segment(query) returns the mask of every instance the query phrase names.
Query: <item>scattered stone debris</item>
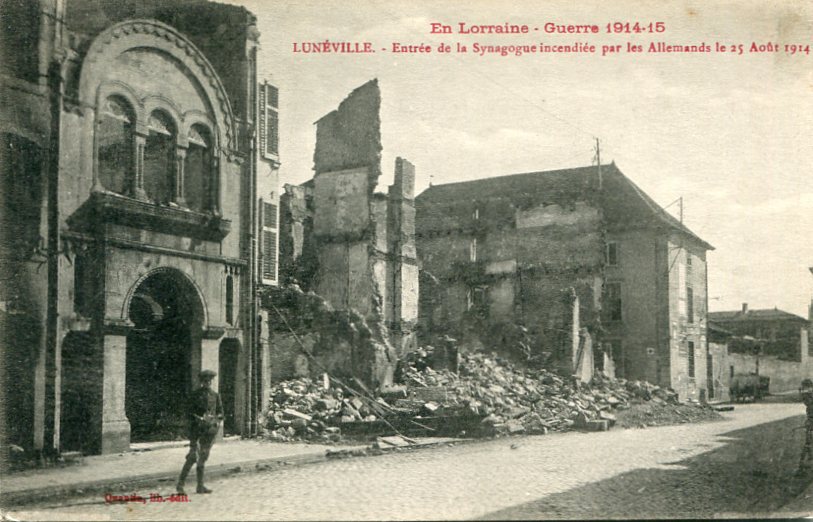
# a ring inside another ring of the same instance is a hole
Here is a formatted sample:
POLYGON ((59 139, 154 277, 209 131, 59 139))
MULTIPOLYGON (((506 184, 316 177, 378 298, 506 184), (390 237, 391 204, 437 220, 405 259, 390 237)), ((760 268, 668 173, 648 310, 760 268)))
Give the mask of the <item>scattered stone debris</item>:
POLYGON ((373 450, 411 444, 405 433, 439 434, 443 427, 454 426, 454 436, 491 436, 521 434, 538 434, 575 429, 590 431, 607 431, 614 426, 637 427, 692 422, 720 417, 711 407, 697 404, 679 404, 676 392, 646 382, 596 377, 591 384, 584 384, 544 369, 527 369, 514 365, 499 356, 477 353, 460 355, 459 372, 432 369, 424 353, 418 353, 403 365, 399 374, 403 384, 385 387, 376 397, 365 388, 348 390, 324 377, 315 381, 305 378, 280 383, 271 390, 271 405, 264 421, 266 437, 278 441, 301 440, 340 442, 344 431, 359 433, 359 425, 366 426, 366 435, 398 434, 397 437, 377 437, 373 450))

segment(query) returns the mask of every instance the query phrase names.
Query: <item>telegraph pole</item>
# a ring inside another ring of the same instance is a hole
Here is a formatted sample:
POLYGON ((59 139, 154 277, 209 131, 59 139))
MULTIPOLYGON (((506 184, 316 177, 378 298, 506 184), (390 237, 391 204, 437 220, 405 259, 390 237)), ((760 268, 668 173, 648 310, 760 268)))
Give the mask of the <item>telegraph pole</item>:
POLYGON ((600 147, 600 141, 598 137, 595 138, 596 145, 595 145, 597 165, 598 181, 598 187, 601 191, 603 184, 603 180, 601 168, 600 147))

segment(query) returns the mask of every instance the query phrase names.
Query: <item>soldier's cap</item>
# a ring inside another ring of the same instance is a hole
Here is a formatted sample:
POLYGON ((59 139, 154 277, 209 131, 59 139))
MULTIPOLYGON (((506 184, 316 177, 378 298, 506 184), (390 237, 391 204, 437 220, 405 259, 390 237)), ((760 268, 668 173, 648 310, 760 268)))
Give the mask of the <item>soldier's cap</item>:
POLYGON ((813 387, 813 380, 805 378, 801 383, 801 386, 804 388, 813 387))
POLYGON ((200 379, 212 379, 217 375, 216 372, 206 369, 208 370, 202 370, 199 375, 200 379))

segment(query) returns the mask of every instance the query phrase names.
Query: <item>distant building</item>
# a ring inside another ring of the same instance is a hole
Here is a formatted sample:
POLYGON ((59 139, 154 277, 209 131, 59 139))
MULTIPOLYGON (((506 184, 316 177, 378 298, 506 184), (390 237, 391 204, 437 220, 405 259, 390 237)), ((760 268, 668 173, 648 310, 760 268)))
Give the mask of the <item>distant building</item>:
POLYGON ((713 248, 658 205, 613 165, 511 175, 429 187, 416 198, 416 238, 421 269, 420 327, 431 337, 448 331, 465 341, 489 347, 498 345, 506 324, 520 324, 539 340, 535 350, 569 356, 562 348, 573 336, 566 304, 575 296, 579 305, 579 326, 586 329, 602 349, 595 356, 598 366, 608 360, 618 376, 645 380, 676 389, 682 398, 699 398, 707 379, 706 313, 707 307, 706 252, 713 248))
MULTIPOLYGON (((762 351, 762 355, 769 355, 788 360, 799 360, 803 332, 808 329, 810 324, 809 320, 797 315, 777 309, 749 309, 747 303, 743 303, 741 310, 713 312, 709 312, 709 320, 730 332, 735 337, 750 337, 758 341, 762 351)), ((740 351, 735 342, 729 349, 734 352, 740 351)))
POLYGON ((257 82, 258 33, 254 16, 243 8, 198 0, 121 2, 110 0, 32 0, 3 2, 3 23, 18 30, 3 30, 0 111, 0 192, 3 198, 0 220, 0 324, 3 382, 2 448, 15 443, 32 454, 54 455, 65 449, 104 454, 127 450, 131 441, 178 439, 186 433, 184 399, 203 368, 219 372, 215 385, 224 399, 226 433, 251 433, 263 398, 265 344, 255 335, 258 316, 254 295, 259 284, 276 284, 277 157, 276 88, 257 82))
POLYGON ((813 376, 813 360, 810 355, 809 337, 810 333, 810 321, 796 315, 775 308, 771 309, 750 310, 745 302, 740 311, 709 312, 709 324, 712 332, 711 339, 716 347, 725 347, 725 355, 718 349, 720 357, 714 364, 716 374, 728 373, 725 377, 729 379, 736 374, 758 373, 770 378, 769 392, 778 393, 796 390, 803 378, 813 376))

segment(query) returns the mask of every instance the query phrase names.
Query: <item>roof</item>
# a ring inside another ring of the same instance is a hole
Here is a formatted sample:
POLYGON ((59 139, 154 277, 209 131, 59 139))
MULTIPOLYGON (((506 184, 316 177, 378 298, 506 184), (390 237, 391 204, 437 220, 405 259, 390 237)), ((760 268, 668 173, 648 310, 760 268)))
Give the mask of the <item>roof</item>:
MULTIPOLYGON (((531 199, 543 203, 552 203, 584 196, 585 191, 595 185, 597 166, 592 166, 524 173, 430 186, 416 198, 416 203, 424 208, 444 203, 458 202, 462 200, 482 200, 501 197, 515 201, 531 199)), ((702 239, 672 215, 667 212, 620 171, 614 163, 602 165, 603 191, 603 206, 608 222, 621 227, 657 224, 664 225, 697 241, 704 248, 711 251, 714 247, 702 239)))
POLYGON ((723 323, 735 321, 763 320, 791 320, 803 322, 808 322, 808 320, 800 316, 774 308, 775 309, 761 309, 747 310, 744 314, 741 310, 731 311, 709 312, 708 319, 717 323, 723 323))
POLYGON ((584 188, 584 182, 590 175, 595 173, 595 167, 583 167, 578 168, 548 171, 542 171, 491 177, 474 180, 436 185, 431 185, 416 198, 429 203, 502 197, 511 198, 518 195, 550 196, 561 195, 565 193, 572 195, 580 194, 584 188))
POLYGON ((707 329, 710 333, 714 333, 723 335, 728 336, 734 336, 733 332, 724 328, 714 321, 709 317, 707 324, 707 329))

